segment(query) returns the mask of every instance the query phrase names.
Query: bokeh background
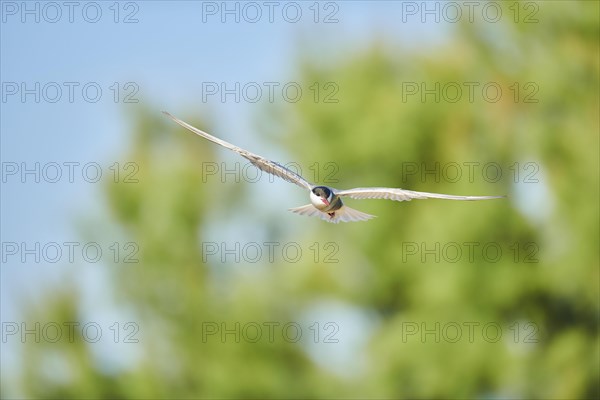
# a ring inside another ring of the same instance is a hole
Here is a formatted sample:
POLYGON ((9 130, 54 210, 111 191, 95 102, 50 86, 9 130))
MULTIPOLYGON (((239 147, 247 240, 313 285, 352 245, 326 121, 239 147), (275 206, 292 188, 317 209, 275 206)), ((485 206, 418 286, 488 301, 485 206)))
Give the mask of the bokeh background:
POLYGON ((599 3, 595 1, 499 2, 275 2, 271 3, 156 1, 76 3, 72 14, 62 3, 2 1, 1 50, 2 261, 1 274, 1 395, 9 398, 599 398, 599 336, 599 3), (379 217, 364 223, 334 225, 290 214, 286 209, 308 203, 306 193, 283 181, 260 176, 244 160, 190 134, 163 116, 163 109, 237 145, 299 169, 309 179, 337 187, 386 186, 442 193, 509 196, 505 200, 482 202, 409 201, 348 201, 349 205, 379 217), (81 177, 86 164, 102 173, 98 180, 81 177), (85 246, 103 250, 99 257, 80 252, 85 246), (86 85, 102 89, 100 96, 80 90, 86 85), (76 243, 72 258, 65 243, 76 243), (234 90, 222 98, 221 85, 234 90), (254 102, 256 85, 264 91, 254 102), (55 180, 56 163, 62 176, 55 180))

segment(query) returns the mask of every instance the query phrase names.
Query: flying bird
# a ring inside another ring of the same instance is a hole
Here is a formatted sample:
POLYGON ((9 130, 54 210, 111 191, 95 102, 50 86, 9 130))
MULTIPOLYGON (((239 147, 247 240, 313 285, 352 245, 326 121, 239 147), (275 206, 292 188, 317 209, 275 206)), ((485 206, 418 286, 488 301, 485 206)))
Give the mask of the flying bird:
POLYGON ((463 196, 421 192, 394 188, 376 187, 356 188, 344 190, 339 190, 331 187, 314 185, 296 173, 278 163, 265 158, 238 147, 192 126, 163 110, 164 114, 183 127, 202 137, 237 153, 248 160, 259 169, 273 175, 295 184, 309 191, 311 204, 288 210, 301 215, 318 217, 325 221, 332 223, 363 221, 376 217, 359 211, 346 206, 342 201, 342 197, 348 197, 354 199, 385 199, 397 201, 409 201, 413 199, 423 199, 432 198, 452 200, 484 200, 502 198, 506 196, 463 196))

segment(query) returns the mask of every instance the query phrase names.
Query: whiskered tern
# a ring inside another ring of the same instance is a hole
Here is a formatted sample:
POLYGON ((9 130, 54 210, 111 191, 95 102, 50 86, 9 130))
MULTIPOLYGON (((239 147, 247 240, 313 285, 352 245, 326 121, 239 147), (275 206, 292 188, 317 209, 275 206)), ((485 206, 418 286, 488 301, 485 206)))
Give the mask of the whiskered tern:
POLYGON ((224 141, 190 125, 167 112, 162 112, 183 127, 212 142, 220 145, 237 153, 248 160, 259 169, 273 175, 295 184, 309 191, 311 204, 288 210, 301 215, 318 217, 323 220, 331 223, 364 221, 376 217, 351 208, 343 204, 341 197, 348 197, 354 199, 385 199, 397 201, 409 201, 413 199, 423 199, 432 198, 452 200, 484 200, 502 198, 506 196, 463 196, 421 192, 395 188, 373 187, 340 190, 330 187, 313 185, 301 176, 278 163, 267 159, 224 141))

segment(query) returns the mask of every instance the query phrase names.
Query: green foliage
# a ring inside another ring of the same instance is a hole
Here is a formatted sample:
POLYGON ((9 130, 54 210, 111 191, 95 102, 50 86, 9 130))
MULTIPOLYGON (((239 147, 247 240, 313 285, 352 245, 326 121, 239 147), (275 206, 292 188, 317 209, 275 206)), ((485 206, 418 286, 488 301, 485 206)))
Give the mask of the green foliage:
MULTIPOLYGON (((141 358, 132 368, 117 373, 105 372, 83 342, 28 345, 19 388, 29 397, 92 398, 116 397, 133 398, 185 397, 252 398, 270 397, 451 398, 511 397, 528 398, 599 398, 598 149, 599 117, 598 2, 582 2, 569 6, 551 1, 541 6, 542 21, 538 26, 502 24, 506 43, 488 42, 477 24, 462 26, 457 37, 432 54, 407 54, 378 45, 334 66, 321 67, 311 58, 301 67, 304 83, 335 81, 339 87, 338 103, 327 104, 305 100, 266 111, 270 118, 278 116, 272 130, 290 135, 272 135, 299 160, 333 162, 340 167, 337 187, 385 186, 454 194, 508 194, 508 200, 481 202, 414 201, 402 204, 376 201, 360 203, 360 209, 380 217, 365 224, 331 225, 308 219, 284 231, 300 242, 337 243, 339 264, 315 263, 308 255, 292 266, 283 262, 243 273, 213 261, 204 262, 200 243, 207 240, 205 226, 211 214, 221 215, 232 204, 222 203, 232 185, 203 183, 198 160, 214 161, 215 146, 188 134, 149 110, 139 114, 130 158, 140 165, 139 185, 107 183, 106 190, 113 218, 140 247, 139 264, 110 266, 110 281, 119 303, 132 309, 140 327, 141 358), (335 299, 373 315, 372 333, 364 349, 364 370, 356 375, 337 374, 315 363, 300 344, 287 341, 202 340, 206 322, 234 324, 295 321, 319 299, 335 299), (536 103, 525 103, 507 90, 496 104, 478 97, 474 102, 420 101, 419 95, 402 101, 403 85, 409 82, 470 82, 498 82, 504 90, 514 83, 535 82, 539 88, 536 103), (406 164, 476 162, 502 164, 505 175, 496 183, 462 178, 457 183, 403 174, 406 164), (433 245, 473 243, 497 243, 505 254, 493 263, 478 248, 471 263, 464 255, 457 263, 406 256, 406 243, 433 245), (56 352, 70 365, 71 379, 62 385, 43 376, 43 359, 56 352), (533 160, 540 168, 539 183, 515 185, 508 166, 533 160), (501 340, 483 340, 482 328, 490 322, 502 328, 501 340), (527 242, 535 244, 534 263, 524 262, 527 242), (453 335, 455 323, 464 333, 456 342, 443 339, 453 335), (446 332, 440 341, 433 333, 422 337, 422 328, 446 332), (524 211, 519 202, 540 201, 524 211), (543 197, 521 198, 528 195, 541 190, 543 197), (407 335, 409 327, 421 329, 417 335, 407 335), (465 323, 475 327, 471 341, 465 323), (533 344, 523 340, 533 332, 533 344), (514 244, 521 252, 514 260, 514 244)), ((57 321, 80 320, 76 291, 67 292, 30 314, 57 321)), ((227 201, 241 208, 247 200, 242 196, 227 201)), ((275 226, 284 208, 271 210, 275 226)), ((205 121, 188 121, 209 130, 205 121)), ((284 182, 272 190, 290 190, 284 182)))

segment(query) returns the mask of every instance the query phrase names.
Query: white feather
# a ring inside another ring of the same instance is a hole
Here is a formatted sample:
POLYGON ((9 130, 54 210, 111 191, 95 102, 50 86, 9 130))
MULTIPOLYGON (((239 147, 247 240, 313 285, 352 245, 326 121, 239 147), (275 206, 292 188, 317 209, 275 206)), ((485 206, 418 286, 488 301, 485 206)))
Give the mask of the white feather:
POLYGON ((452 195, 414 191, 395 188, 371 187, 369 188, 356 188, 338 191, 335 193, 339 196, 347 196, 354 199, 387 199, 397 201, 409 201, 413 199, 422 199, 433 198, 451 200, 462 200, 467 201, 496 199, 506 197, 504 196, 466 196, 452 195))
POLYGON ((328 213, 320 211, 311 204, 295 208, 289 209, 289 211, 308 217, 314 216, 331 223, 348 222, 352 222, 365 221, 376 217, 375 216, 361 212, 346 206, 342 206, 339 210, 335 210, 333 218, 328 213))

